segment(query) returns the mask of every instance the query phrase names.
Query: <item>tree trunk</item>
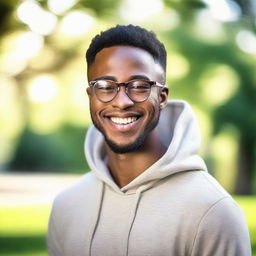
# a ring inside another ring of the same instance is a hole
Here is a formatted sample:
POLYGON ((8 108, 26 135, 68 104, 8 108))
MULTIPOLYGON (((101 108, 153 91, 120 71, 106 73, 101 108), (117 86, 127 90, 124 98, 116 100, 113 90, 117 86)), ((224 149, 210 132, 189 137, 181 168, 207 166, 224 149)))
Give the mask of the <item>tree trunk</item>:
POLYGON ((254 156, 254 141, 243 138, 241 138, 240 141, 238 160, 238 171, 235 184, 235 193, 237 194, 244 195, 248 195, 252 193, 253 181, 254 156))

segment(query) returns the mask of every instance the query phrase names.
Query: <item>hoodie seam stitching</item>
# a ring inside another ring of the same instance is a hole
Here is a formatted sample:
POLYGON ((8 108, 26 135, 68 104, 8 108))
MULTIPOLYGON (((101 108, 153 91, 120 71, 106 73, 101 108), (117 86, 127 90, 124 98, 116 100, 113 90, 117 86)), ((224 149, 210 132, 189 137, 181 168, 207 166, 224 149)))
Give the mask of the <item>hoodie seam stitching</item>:
POLYGON ((91 255, 92 245, 93 241, 96 231, 97 228, 99 224, 101 212, 102 211, 103 199, 105 191, 105 183, 102 182, 101 187, 102 185, 101 192, 101 199, 100 199, 101 201, 98 208, 98 214, 96 222, 94 226, 93 232, 92 232, 89 245, 89 256, 91 255))
POLYGON ((194 238, 192 245, 191 251, 189 255, 192 255, 194 248, 199 232, 201 224, 211 210, 219 203, 223 200, 227 199, 231 199, 229 198, 231 197, 225 196, 221 198, 214 203, 205 211, 200 220, 198 223, 197 229, 196 230, 194 238))

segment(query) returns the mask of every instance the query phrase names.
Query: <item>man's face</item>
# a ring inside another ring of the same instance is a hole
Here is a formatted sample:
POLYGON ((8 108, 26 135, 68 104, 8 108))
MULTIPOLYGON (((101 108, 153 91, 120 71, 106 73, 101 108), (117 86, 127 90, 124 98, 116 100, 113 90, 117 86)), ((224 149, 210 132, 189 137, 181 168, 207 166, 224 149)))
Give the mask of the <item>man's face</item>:
MULTIPOLYGON (((167 89, 160 89, 153 86, 149 97, 146 101, 138 103, 133 102, 126 94, 124 86, 121 86, 119 92, 111 102, 103 103, 97 99, 91 87, 87 88, 87 92, 90 100, 90 112, 93 123, 104 136, 107 144, 115 153, 125 153, 134 151, 139 148, 143 147, 146 141, 150 139, 152 131, 157 125, 161 108, 165 107, 168 92, 167 89)), ((164 72, 160 65, 156 63, 151 55, 147 52, 139 48, 124 46, 115 46, 106 48, 97 53, 95 60, 88 70, 88 80, 90 81, 102 79, 111 80, 118 82, 126 82, 135 79, 146 79, 163 83, 164 77, 164 72)))

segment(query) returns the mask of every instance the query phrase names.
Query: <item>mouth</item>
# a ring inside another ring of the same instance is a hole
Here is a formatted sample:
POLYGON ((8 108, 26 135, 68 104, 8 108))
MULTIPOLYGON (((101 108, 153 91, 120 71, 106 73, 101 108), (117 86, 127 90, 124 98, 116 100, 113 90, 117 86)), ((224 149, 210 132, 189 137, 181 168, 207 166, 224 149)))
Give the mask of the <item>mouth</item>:
POLYGON ((113 123, 121 125, 125 125, 133 123, 138 120, 139 117, 137 116, 133 116, 131 117, 127 117, 123 118, 117 117, 110 117, 110 119, 113 123))
POLYGON ((125 133, 130 132, 128 133, 134 132, 138 129, 138 125, 142 122, 139 121, 142 120, 142 115, 140 115, 137 113, 127 113, 126 115, 122 114, 122 115, 113 114, 105 115, 106 125, 110 125, 108 126, 112 131, 117 132, 125 133))

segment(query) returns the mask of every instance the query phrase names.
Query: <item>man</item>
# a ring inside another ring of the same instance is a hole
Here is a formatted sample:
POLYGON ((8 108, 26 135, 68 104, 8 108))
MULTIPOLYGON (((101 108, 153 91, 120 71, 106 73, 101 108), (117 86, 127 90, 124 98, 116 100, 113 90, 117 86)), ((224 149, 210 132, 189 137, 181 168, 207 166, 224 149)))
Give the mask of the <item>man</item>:
POLYGON ((89 86, 87 90, 90 102, 90 111, 93 124, 88 131, 85 146, 85 152, 91 171, 82 177, 80 182, 59 195, 55 200, 50 218, 48 239, 49 255, 54 256, 180 256, 245 256, 250 255, 250 245, 248 232, 243 215, 239 207, 230 196, 208 173, 204 162, 197 154, 200 142, 200 137, 196 121, 188 104, 182 101, 168 101, 168 89, 165 85, 166 61, 166 52, 164 46, 158 40, 153 33, 137 26, 116 26, 94 37, 86 54, 89 86))

